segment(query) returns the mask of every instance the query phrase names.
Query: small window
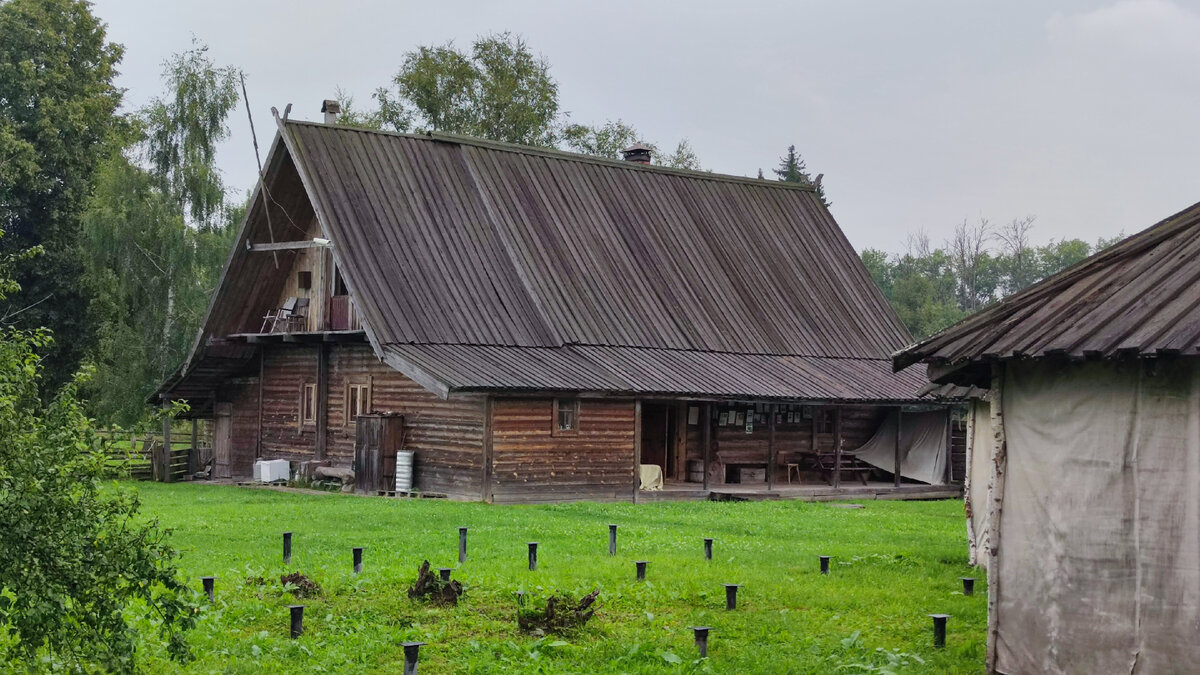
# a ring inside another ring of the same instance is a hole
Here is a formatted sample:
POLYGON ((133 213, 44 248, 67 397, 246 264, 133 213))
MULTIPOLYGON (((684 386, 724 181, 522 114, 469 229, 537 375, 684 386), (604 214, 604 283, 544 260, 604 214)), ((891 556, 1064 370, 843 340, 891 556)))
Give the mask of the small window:
POLYGON ((366 384, 347 384, 346 403, 346 424, 348 425, 356 419, 360 415, 369 413, 371 409, 370 398, 370 387, 366 384))
POLYGON ((555 434, 560 435, 566 435, 578 432, 579 414, 579 399, 555 399, 554 404, 554 426, 555 434))
POLYGON ((303 386, 301 407, 302 422, 305 424, 315 424, 317 403, 316 388, 316 384, 306 384, 303 386))
POLYGON ((830 409, 818 409, 814 418, 814 422, 817 428, 817 433, 829 434, 834 433, 834 412, 830 409))
POLYGON ((300 271, 298 274, 297 285, 299 290, 311 290, 312 286, 312 271, 300 271))

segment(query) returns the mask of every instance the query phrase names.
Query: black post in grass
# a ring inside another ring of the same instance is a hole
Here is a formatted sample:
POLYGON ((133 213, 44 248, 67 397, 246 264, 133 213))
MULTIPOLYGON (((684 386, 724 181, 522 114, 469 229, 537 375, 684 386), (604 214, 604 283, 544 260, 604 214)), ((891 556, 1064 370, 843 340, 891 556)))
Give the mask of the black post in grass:
POLYGON ((963 596, 972 596, 974 592, 974 588, 975 578, 967 578, 965 577, 961 579, 963 586, 963 596))
POLYGON ((930 614, 929 616, 933 619, 934 629, 934 648, 944 648, 946 640, 946 630, 947 620, 950 615, 946 614, 930 614))
POLYGON ((713 538, 704 538, 704 554, 706 560, 712 560, 713 546, 713 538))
POLYGON ((286 565, 290 565, 292 549, 292 532, 283 532, 283 563, 286 565))
POLYGON ((467 555, 467 537, 468 527, 459 527, 459 549, 458 556, 460 565, 465 562, 467 555))
POLYGON ((363 547, 355 547, 352 549, 353 559, 353 569, 355 575, 361 573, 363 565, 363 547))
POLYGON ((405 661, 403 671, 403 675, 417 675, 418 669, 419 648, 427 643, 422 642, 404 642, 402 645, 404 649, 405 661))
POLYGON ((299 638, 303 632, 303 615, 304 605, 289 605, 288 608, 290 611, 290 637, 293 639, 299 638))
POLYGON ((712 629, 711 627, 703 626, 692 627, 694 634, 695 644, 701 658, 707 658, 707 646, 709 633, 712 629))
POLYGON ((609 524, 609 556, 615 556, 617 551, 617 533, 618 525, 614 524, 609 524))
POLYGON ((820 572, 825 575, 829 574, 831 556, 819 556, 820 562, 820 572))
POLYGON ((538 542, 528 542, 528 550, 529 570, 534 572, 537 568, 537 552, 538 542))
POLYGON ((638 581, 644 581, 646 574, 646 568, 649 561, 635 561, 636 571, 636 577, 638 581))
POLYGON ((214 602, 214 587, 215 577, 208 576, 206 577, 201 577, 203 588, 210 604, 214 602))
POLYGON ((524 607, 526 598, 526 592, 519 590, 515 594, 518 607, 524 607))
POLYGON ((737 594, 741 584, 724 584, 726 592, 726 610, 735 610, 737 606, 737 594))
POLYGON ((441 581, 450 581, 453 568, 441 567, 443 568, 439 568, 439 573, 441 581))

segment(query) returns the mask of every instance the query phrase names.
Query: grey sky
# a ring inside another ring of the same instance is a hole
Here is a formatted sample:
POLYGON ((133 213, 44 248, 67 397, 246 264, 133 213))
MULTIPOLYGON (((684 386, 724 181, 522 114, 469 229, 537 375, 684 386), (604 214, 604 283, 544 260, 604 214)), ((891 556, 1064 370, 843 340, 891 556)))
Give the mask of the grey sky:
MULTIPOLYGON (((1035 239, 1108 236, 1136 231, 1200 199, 1200 5, 1167 0, 962 2, 731 2, 563 2, 171 1, 98 0, 94 11, 109 24, 110 38, 127 46, 120 79, 130 106, 140 105, 159 93, 162 59, 189 46, 192 34, 209 44, 215 61, 244 68, 262 144, 274 134, 269 108, 294 103, 293 116, 318 120, 320 103, 339 86, 367 105, 370 91, 389 82, 405 52, 421 44, 468 43, 479 34, 509 30, 520 34, 551 62, 563 106, 576 121, 591 123, 621 117, 661 145, 688 137, 706 168, 743 176, 769 170, 793 142, 813 173, 823 173, 833 212, 854 245, 900 251, 907 233, 923 227, 938 243, 964 218, 1001 221, 1036 214, 1035 239)), ((241 193, 254 182, 254 161, 244 111, 232 117, 233 137, 218 157, 229 184, 241 193)))

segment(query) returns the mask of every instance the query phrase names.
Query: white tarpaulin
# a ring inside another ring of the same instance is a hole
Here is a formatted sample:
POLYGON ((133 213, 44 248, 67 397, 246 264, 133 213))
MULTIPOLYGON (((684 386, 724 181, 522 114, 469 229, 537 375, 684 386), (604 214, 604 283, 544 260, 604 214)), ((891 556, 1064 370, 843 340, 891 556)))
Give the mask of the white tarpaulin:
POLYGON ((967 448, 968 472, 965 481, 964 501, 970 519, 968 534, 974 540, 969 542, 970 559, 968 563, 986 568, 986 546, 987 532, 986 523, 988 508, 988 487, 992 462, 993 436, 991 422, 991 407, 987 400, 976 399, 970 402, 968 410, 968 429, 967 448))
POLYGON ((992 575, 995 607, 996 670, 1003 673, 1176 673, 1200 671, 1200 366, 1194 358, 1167 361, 1074 363, 1031 362, 1006 364, 1002 388, 1003 424, 1007 447, 1007 467, 999 529, 991 534, 998 549, 992 575))
MULTIPOLYGON (((901 473, 903 477, 932 484, 943 484, 947 457, 947 417, 944 410, 927 412, 904 413, 902 417, 900 445, 901 457, 901 473)), ((897 416, 892 410, 873 437, 858 449, 847 452, 867 463, 889 472, 894 472, 897 416)))

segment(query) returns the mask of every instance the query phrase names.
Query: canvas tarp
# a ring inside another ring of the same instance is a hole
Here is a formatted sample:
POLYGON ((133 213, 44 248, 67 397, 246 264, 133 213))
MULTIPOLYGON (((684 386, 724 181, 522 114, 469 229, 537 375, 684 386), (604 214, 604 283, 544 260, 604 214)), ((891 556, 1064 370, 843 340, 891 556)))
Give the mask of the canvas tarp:
POLYGON ((1072 363, 1034 362, 1006 364, 1002 387, 1003 424, 1007 445, 1007 468, 995 561, 993 629, 997 631, 995 670, 1004 673, 1159 673, 1196 672, 1200 659, 1200 447, 1200 366, 1194 358, 1169 361, 1072 363))
POLYGON ((967 461, 969 465, 965 483, 964 497, 967 514, 970 519, 968 531, 970 556, 969 563, 986 568, 986 545, 987 533, 986 522, 988 506, 988 486, 992 463, 993 436, 991 422, 991 407, 987 400, 971 400, 968 409, 967 461))
MULTIPOLYGON (((947 455, 947 417, 944 409, 926 412, 906 412, 902 414, 901 435, 901 473, 903 477, 931 484, 944 484, 947 455)), ((848 453, 867 463, 889 472, 894 472, 897 419, 897 412, 891 411, 870 440, 858 449, 848 453)))

